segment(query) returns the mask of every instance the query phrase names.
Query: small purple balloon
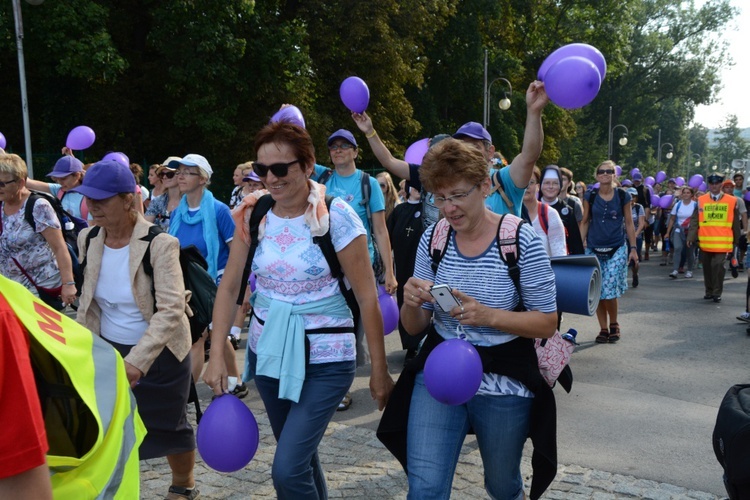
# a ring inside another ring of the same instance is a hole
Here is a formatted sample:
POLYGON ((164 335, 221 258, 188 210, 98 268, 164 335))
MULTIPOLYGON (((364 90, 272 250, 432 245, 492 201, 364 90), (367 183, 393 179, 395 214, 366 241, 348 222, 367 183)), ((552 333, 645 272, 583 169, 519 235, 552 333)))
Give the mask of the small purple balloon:
POLYGON ((589 60, 579 56, 572 56, 557 61, 546 73, 544 80, 546 90, 550 100, 564 109, 577 109, 589 104, 597 95, 601 86, 601 76, 595 65, 589 60))
POLYGON ((657 183, 661 183, 665 181, 667 179, 667 175, 664 171, 660 171, 656 173, 655 179, 657 183))
POLYGON ((745 193, 743 197, 745 201, 749 201, 750 203, 750 191, 745 192, 745 193))
POLYGON ((681 187, 685 184, 685 180, 682 176, 675 178, 675 182, 676 186, 681 187))
POLYGON ((618 177, 622 175, 622 170, 621 166, 617 165, 615 165, 615 173, 618 177))
POLYGON ((598 189, 600 187, 600 183, 599 182, 595 182, 597 183, 594 183, 592 187, 596 189, 598 189))
POLYGON ((633 168, 630 173, 631 179, 636 173, 640 173, 640 169, 636 167, 637 168, 633 168))
POLYGON ((592 62, 597 69, 600 75, 600 80, 604 79, 607 67, 606 60, 601 52, 593 46, 583 43, 572 43, 559 48, 550 54, 541 65, 537 75, 538 79, 544 81, 548 71, 554 64, 563 59, 572 56, 580 56, 592 62))
POLYGON ((425 138, 417 141, 410 145, 407 149, 404 156, 404 160, 408 163, 420 165, 424 156, 429 148, 429 138, 425 138))
POLYGON ((119 163, 129 168, 130 166, 130 162, 128 156, 121 152, 108 152, 102 159, 102 161, 111 160, 117 161, 119 163))
POLYGON ((251 273, 249 277, 248 283, 251 292, 254 292, 256 288, 256 277, 254 273, 251 273))
POLYGON ((81 125, 83 126, 78 126, 72 129, 69 133, 66 140, 66 146, 72 150, 84 150, 90 147, 95 141, 96 136, 94 131, 89 126, 81 125))
POLYGON ((700 174, 695 174, 689 179, 688 184, 691 188, 697 189, 703 182, 703 176, 700 174))
POLYGON ((378 299, 383 320, 384 330, 384 334, 387 335, 391 333, 398 328, 399 312, 397 303, 395 298, 387 292, 383 286, 378 287, 379 292, 378 299))
POLYGON ((655 194, 652 194, 650 200, 652 206, 660 206, 660 199, 659 195, 655 194))
POLYGON ((655 178, 652 176, 647 176, 644 181, 644 184, 649 186, 653 186, 655 183, 655 178))
POLYGON ((664 196, 660 198, 660 202, 659 206, 664 209, 668 209, 671 208, 673 200, 674 199, 673 195, 664 195, 664 196))
POLYGON ((7 144, 7 142, 5 137, 0 131, 0 149, 5 149, 7 144))
POLYGON ((699 191, 706 191, 708 186, 707 185, 705 181, 701 183, 701 184, 698 188, 699 191))
POLYGON ((287 122, 292 123, 306 129, 304 117, 299 109, 295 106, 285 106, 273 115, 269 123, 280 122, 287 122))
POLYGON ((364 81, 358 77, 352 76, 344 80, 340 87, 340 98, 346 107, 353 112, 358 113, 363 113, 368 107, 370 95, 369 89, 364 81))
POLYGON ((460 339, 450 339, 440 343, 429 355, 424 365, 424 380, 426 388, 433 398, 442 403, 449 405, 460 405, 471 399, 476 393, 481 383, 483 370, 481 360, 475 347, 467 341, 460 339))
POLYGON ((224 394, 212 401, 204 413, 198 426, 196 438, 198 450, 205 463, 215 470, 222 472, 233 472, 244 468, 250 461, 256 453, 259 442, 259 430, 257 422, 250 409, 236 397, 230 394, 224 394))

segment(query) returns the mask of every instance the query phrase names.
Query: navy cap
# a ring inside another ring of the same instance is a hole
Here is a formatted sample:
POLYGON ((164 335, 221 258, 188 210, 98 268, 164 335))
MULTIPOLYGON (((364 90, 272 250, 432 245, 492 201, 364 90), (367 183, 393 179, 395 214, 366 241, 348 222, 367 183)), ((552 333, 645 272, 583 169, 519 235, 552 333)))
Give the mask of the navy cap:
POLYGON ((132 173, 128 167, 114 160, 103 160, 94 164, 88 169, 81 185, 69 190, 72 192, 77 192, 89 198, 96 200, 101 200, 106 199, 121 193, 134 193, 136 189, 135 179, 132 173))
POLYGON ((58 160, 55 164, 52 172, 50 172, 46 177, 55 177, 60 178, 65 177, 73 173, 83 171, 83 165, 81 161, 74 157, 69 155, 65 155, 58 160))
POLYGON ((491 134, 480 124, 476 122, 468 122, 460 127, 453 136, 454 138, 459 139, 463 137, 468 137, 481 140, 486 140, 492 142, 491 134))
POLYGON ((330 136, 327 141, 327 145, 330 146, 335 139, 340 138, 345 140, 352 144, 355 148, 358 147, 357 143, 352 133, 345 129, 339 129, 330 136))
POLYGON ((712 174, 708 176, 707 181, 709 184, 715 184, 720 183, 724 181, 724 177, 721 175, 714 173, 712 173, 712 174))

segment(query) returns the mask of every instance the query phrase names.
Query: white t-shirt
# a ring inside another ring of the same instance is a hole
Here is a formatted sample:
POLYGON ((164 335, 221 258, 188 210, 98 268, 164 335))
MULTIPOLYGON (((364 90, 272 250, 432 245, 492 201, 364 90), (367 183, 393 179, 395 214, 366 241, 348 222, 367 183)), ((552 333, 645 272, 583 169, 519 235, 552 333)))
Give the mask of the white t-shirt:
POLYGON ((148 326, 140 311, 134 298, 130 284, 129 267, 129 245, 118 249, 112 249, 105 245, 102 257, 101 269, 98 278, 94 298, 101 309, 101 321, 100 334, 107 339, 125 345, 135 345, 142 337, 148 326))
POLYGON ((683 224, 685 220, 689 220, 697 206, 697 202, 693 201, 689 203, 685 203, 681 200, 680 200, 674 204, 670 213, 671 216, 676 217, 673 227, 678 229, 681 227, 686 228, 683 224))

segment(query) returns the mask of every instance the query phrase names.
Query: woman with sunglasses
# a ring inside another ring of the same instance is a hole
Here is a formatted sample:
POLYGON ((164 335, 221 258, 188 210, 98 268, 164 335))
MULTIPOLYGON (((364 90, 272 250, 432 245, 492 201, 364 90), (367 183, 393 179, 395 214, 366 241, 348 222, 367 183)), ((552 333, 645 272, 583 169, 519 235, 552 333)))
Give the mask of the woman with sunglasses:
POLYGON ((470 426, 474 429, 484 465, 484 485, 489 497, 503 500, 523 498, 524 488, 520 467, 524 444, 530 434, 534 442, 535 477, 531 490, 542 493, 554 476, 556 465, 550 457, 554 456, 554 394, 539 372, 532 338, 550 338, 554 333, 557 318, 554 275, 542 243, 528 223, 521 225, 518 232, 520 287, 525 310, 516 311, 520 297, 498 247, 498 234, 502 216, 491 211, 484 203, 491 190, 485 157, 476 147, 449 137, 428 150, 422 162, 420 176, 425 189, 434 195, 434 201, 451 227, 445 253, 435 270, 428 249, 434 226, 426 230, 419 244, 413 275, 405 285, 401 319, 408 333, 419 334, 428 328, 427 337, 415 359, 407 365, 393 394, 400 399, 389 403, 378 430, 378 437, 398 455, 405 449, 405 456, 398 457, 408 468, 408 498, 448 499, 460 451, 470 426), (430 351, 443 341, 462 337, 483 353, 483 376, 477 392, 466 403, 455 405, 444 404, 431 397, 426 385, 424 367, 430 351), (447 311, 436 305, 430 293, 432 285, 448 285, 461 304, 447 311), (399 403, 409 402, 408 413, 399 411, 399 403), (537 433, 543 429, 546 437, 537 433), (550 460, 540 459, 540 453, 550 460))
POLYGON ((584 212, 581 224, 582 238, 586 248, 586 255, 596 255, 601 267, 602 283, 600 299, 596 313, 601 330, 594 340, 598 343, 615 343, 620 340, 620 327, 618 321, 618 299, 627 289, 627 272, 629 260, 637 267, 638 259, 634 224, 629 204, 632 196, 620 188, 614 187, 615 165, 610 159, 601 163, 595 170, 596 179, 600 186, 597 190, 592 190, 583 200, 584 212))
POLYGON ((164 165, 157 165, 156 174, 160 180, 162 194, 153 197, 145 213, 146 220, 157 225, 167 232, 169 231, 170 219, 170 215, 175 208, 179 205, 181 197, 180 189, 177 180, 177 170, 164 165))
MULTIPOLYGON (((229 330, 233 316, 233 305, 240 289, 242 272, 249 252, 249 218, 258 199, 269 192, 274 204, 259 223, 259 243, 251 266, 256 276, 256 290, 253 296, 253 315, 249 329, 245 380, 254 375, 257 389, 264 403, 277 445, 271 472, 277 497, 281 499, 327 498, 327 489, 317 450, 327 427, 354 378, 356 365, 355 327, 350 309, 315 238, 329 233, 342 269, 351 284, 361 311, 371 355, 370 392, 382 411, 393 385, 386 363, 382 319, 378 304, 372 267, 361 264, 369 261, 365 231, 359 217, 343 199, 334 198, 328 210, 325 199, 325 187, 309 179, 315 166, 313 142, 306 130, 294 124, 282 121, 268 124, 255 137, 257 159, 253 168, 269 190, 247 196, 233 213, 237 227, 225 275, 218 290, 213 316, 214 326, 212 340, 219 341, 229 330)), ((227 390, 227 375, 224 359, 212 352, 204 379, 218 396, 227 390)))
POLYGON ((384 171, 377 174, 376 179, 383 194, 385 199, 385 220, 387 221, 394 209, 400 202, 399 196, 390 174, 384 171))
POLYGON ((6 277, 22 284, 35 296, 40 297, 39 287, 45 290, 51 295, 48 299, 51 305, 60 308, 75 301, 76 293, 71 258, 61 230, 60 222, 49 202, 40 198, 35 201, 32 213, 36 229, 34 229, 25 216, 26 204, 31 194, 27 186, 27 167, 23 159, 14 154, 0 154, 0 272, 6 277))

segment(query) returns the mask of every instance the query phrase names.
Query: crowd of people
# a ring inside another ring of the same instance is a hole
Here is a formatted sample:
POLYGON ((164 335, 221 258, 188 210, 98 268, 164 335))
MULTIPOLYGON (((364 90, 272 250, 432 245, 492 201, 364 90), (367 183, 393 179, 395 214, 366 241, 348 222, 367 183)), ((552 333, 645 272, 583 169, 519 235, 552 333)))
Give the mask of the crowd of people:
MULTIPOLYGON (((706 300, 721 301, 726 257, 733 272, 740 268, 747 221, 742 185, 711 174, 706 194, 668 180, 665 187, 645 185, 639 173, 623 189, 612 161, 602 161, 593 171, 595 186, 575 181, 571 170, 557 165, 537 166, 544 139, 541 116, 548 100, 543 83, 533 81, 526 90, 527 116, 521 152, 508 163, 496 150, 488 130, 470 121, 452 133, 433 136, 421 165, 396 158, 381 140, 368 113, 352 113, 354 125, 385 170, 373 177, 357 167, 361 139, 343 127, 327 137, 330 169, 318 163, 309 130, 294 121, 269 122, 255 137, 256 160, 237 164, 227 205, 209 189, 214 169, 203 155, 172 156, 147 168, 151 190, 139 185, 143 169, 109 160, 85 166, 67 149, 48 175, 53 183, 28 179, 25 163, 18 155, 0 153, 0 273, 26 287, 30 293, 61 309, 75 304, 77 320, 119 352, 147 434, 140 448, 140 458, 166 457, 173 475, 166 499, 198 498, 194 474, 196 442, 186 411, 191 385, 203 380, 219 398, 228 393, 244 398, 252 380, 266 409, 277 444, 271 474, 278 498, 326 498, 327 489, 317 450, 332 416, 353 404, 350 389, 357 367, 370 364, 370 392, 383 416, 378 436, 402 463, 409 479, 409 498, 448 498, 461 446, 470 428, 476 434, 485 467, 485 487, 492 498, 525 499, 519 463, 526 438, 534 436, 535 456, 531 498, 538 498, 555 476, 554 394, 539 373, 532 339, 552 337, 561 322, 550 258, 585 254, 597 257, 603 275, 595 343, 616 344, 621 338, 617 301, 628 288, 628 269, 632 267, 632 288, 639 285, 638 264, 662 248, 662 266, 673 265, 664 278, 692 277, 697 264, 703 269, 706 300), (426 356, 443 341, 457 338, 472 343, 481 355, 484 373, 477 393, 462 405, 447 405, 433 399, 424 382, 426 356), (218 287, 212 323, 197 340, 191 340, 188 299, 179 262, 180 248, 195 246, 207 263, 207 271, 218 287), (401 343, 406 352, 403 372, 395 385, 388 371, 377 287, 397 297, 401 343), (517 231, 520 276, 516 283, 501 252, 499 233, 504 217, 525 219, 517 231), (74 254, 69 252, 64 237, 67 229, 52 201, 32 194, 38 191, 58 199, 64 212, 90 226, 79 233, 74 254), (434 285, 449 285, 459 305, 443 311, 429 292, 434 285), (437 262, 430 246, 440 219, 449 226, 443 253, 437 262), (247 323, 246 360, 241 370, 234 356, 247 323), (653 204, 652 194, 675 195, 674 203, 665 208, 653 204)), ((750 323, 750 308, 738 317, 750 323)))

